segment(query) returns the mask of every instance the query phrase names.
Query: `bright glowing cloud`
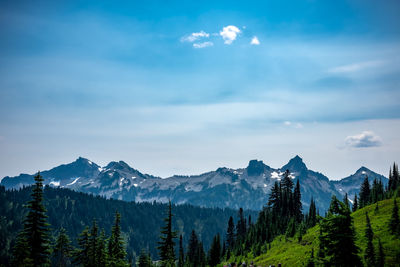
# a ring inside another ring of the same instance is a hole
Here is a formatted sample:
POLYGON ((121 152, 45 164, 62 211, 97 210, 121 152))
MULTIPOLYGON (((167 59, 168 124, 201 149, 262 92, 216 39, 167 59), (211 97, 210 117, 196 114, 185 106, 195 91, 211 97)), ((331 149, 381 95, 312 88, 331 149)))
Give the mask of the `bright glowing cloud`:
POLYGON ((214 45, 213 42, 211 42, 207 41, 207 42, 198 43, 194 43, 193 46, 195 48, 202 48, 209 47, 214 45))
POLYGON ((382 141, 380 137, 371 131, 365 131, 360 134, 346 137, 345 140, 346 145, 350 147, 362 148, 369 147, 375 147, 380 146, 382 145, 382 141))
POLYGON ((253 45, 260 45, 260 42, 258 38, 256 37, 258 36, 254 36, 251 40, 250 44, 253 45))
POLYGON ((241 33, 240 29, 235 26, 231 25, 224 27, 223 28, 221 32, 220 30, 220 36, 224 39, 224 43, 229 45, 232 44, 233 41, 236 40, 237 36, 241 33))
POLYGON ((180 39, 182 43, 183 42, 194 42, 199 40, 203 38, 209 38, 210 34, 202 30, 203 31, 198 32, 194 32, 187 36, 185 36, 180 39))

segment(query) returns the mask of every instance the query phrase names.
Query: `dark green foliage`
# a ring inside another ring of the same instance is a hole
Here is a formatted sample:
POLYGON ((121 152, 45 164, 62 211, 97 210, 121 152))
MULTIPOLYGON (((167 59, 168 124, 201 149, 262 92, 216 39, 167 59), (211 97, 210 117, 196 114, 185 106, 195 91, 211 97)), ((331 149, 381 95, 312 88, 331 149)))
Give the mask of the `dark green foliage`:
POLYGON ((104 267, 108 265, 108 259, 107 248, 106 244, 107 240, 104 229, 100 232, 100 234, 98 239, 98 243, 96 253, 96 258, 97 266, 100 267, 104 267))
POLYGON ((296 226, 295 219, 293 218, 291 218, 287 227, 287 229, 285 235, 288 237, 293 237, 295 235, 296 231, 296 226))
POLYGON ((399 174, 398 167, 394 162, 393 167, 394 168, 390 170, 389 177, 388 188, 389 192, 394 192, 400 185, 400 179, 399 174))
POLYGON ((314 250, 312 247, 311 254, 311 255, 306 265, 306 267, 313 267, 315 266, 314 255, 314 250))
POLYGON ((126 256, 126 251, 124 246, 124 242, 120 226, 121 220, 121 216, 117 211, 115 214, 115 219, 114 224, 111 231, 111 236, 108 242, 108 253, 109 257, 108 258, 110 265, 111 266, 126 266, 128 265, 125 260, 126 256))
POLYGON ((320 250, 319 254, 325 266, 361 266, 361 261, 357 254, 359 249, 355 244, 355 232, 352 219, 349 208, 345 204, 341 202, 334 196, 333 196, 327 216, 321 220, 320 225, 321 232, 319 237, 320 245, 320 250))
POLYGON ((296 183, 296 186, 293 193, 293 215, 295 218, 297 223, 300 223, 303 219, 302 209, 301 196, 299 178, 296 183))
POLYGON ((379 182, 375 179, 374 178, 373 184, 371 189, 370 198, 370 203, 375 203, 384 199, 385 197, 384 187, 382 182, 380 179, 379 182))
POLYGON ((162 266, 168 267, 175 266, 175 255, 174 248, 175 244, 174 240, 177 236, 176 232, 172 230, 172 207, 171 202, 169 202, 168 211, 167 217, 164 219, 165 225, 161 230, 161 234, 160 239, 162 240, 158 242, 159 246, 158 246, 161 263, 161 267, 162 266))
POLYGON ((139 259, 137 265, 139 267, 153 267, 152 260, 149 253, 145 250, 143 249, 140 254, 139 259))
POLYGON ((226 236, 226 242, 227 248, 230 252, 233 249, 235 241, 235 228, 234 223, 232 215, 229 219, 228 224, 226 236))
POLYGON ((375 266, 375 254, 373 245, 372 240, 373 242, 373 231, 371 226, 369 217, 368 216, 368 211, 366 214, 366 225, 365 236, 367 240, 367 247, 365 251, 364 257, 367 264, 367 266, 375 266))
POLYGON ((185 262, 184 250, 183 245, 183 240, 182 235, 180 235, 179 242, 179 250, 178 263, 178 267, 183 267, 185 262))
POLYGON ((383 249, 381 242, 380 238, 379 240, 378 238, 378 255, 376 261, 376 266, 379 267, 384 267, 385 257, 383 249))
POLYGON ((352 211, 355 212, 358 208, 358 200, 357 195, 356 193, 354 198, 352 211))
POLYGON ((343 199, 343 202, 349 209, 350 207, 348 199, 348 195, 346 192, 345 195, 343 199))
POLYGON ((71 255, 72 257, 73 248, 71 244, 71 242, 64 228, 61 228, 57 237, 56 242, 53 249, 53 266, 70 266, 71 264, 71 255))
POLYGON ((13 253, 11 263, 12 266, 16 266, 17 267, 30 265, 27 263, 31 263, 31 261, 29 258, 29 251, 25 236, 23 231, 21 231, 17 236, 15 244, 13 248, 13 253))
POLYGON ((246 224, 246 220, 244 217, 243 209, 241 208, 240 207, 238 214, 238 219, 236 227, 236 239, 239 240, 243 239, 246 234, 247 228, 246 224))
POLYGON ((90 230, 90 233, 88 241, 89 242, 88 253, 88 265, 91 266, 97 266, 97 257, 98 237, 98 228, 97 224, 95 220, 93 220, 93 222, 92 226, 90 230))
POLYGON ((31 199, 28 203, 27 208, 29 210, 24 222, 24 226, 22 232, 20 232, 18 240, 16 244, 19 248, 14 250, 15 253, 13 257, 13 261, 15 265, 23 265, 28 262, 35 266, 42 266, 51 264, 49 258, 50 254, 49 225, 47 222, 46 210, 43 204, 43 179, 39 172, 34 178, 35 180, 35 184, 32 188, 31 199), (26 252, 16 251, 25 248, 26 252))
POLYGON ((315 202, 313 198, 311 198, 311 200, 309 210, 306 221, 307 227, 310 228, 316 225, 317 221, 316 208, 315 202))
POLYGON ((73 254, 74 254, 74 258, 73 262, 84 266, 88 266, 89 264, 88 258, 89 250, 89 228, 86 226, 78 238, 78 247, 73 254))
POLYGON ((221 256, 221 245, 219 233, 214 237, 213 242, 209 251, 209 260, 208 262, 210 267, 214 267, 215 266, 220 262, 221 256))
POLYGON ((196 266, 198 265, 200 260, 198 256, 199 256, 199 243, 198 238, 194 229, 192 232, 189 241, 187 250, 187 254, 186 265, 189 266, 196 266))
POLYGON ((400 223, 399 219, 398 208, 396 200, 396 198, 394 198, 394 204, 391 217, 389 223, 389 227, 392 234, 400 234, 400 223))
POLYGON ((359 196, 359 208, 360 208, 364 207, 370 203, 370 187, 368 179, 368 176, 366 176, 361 186, 359 196))

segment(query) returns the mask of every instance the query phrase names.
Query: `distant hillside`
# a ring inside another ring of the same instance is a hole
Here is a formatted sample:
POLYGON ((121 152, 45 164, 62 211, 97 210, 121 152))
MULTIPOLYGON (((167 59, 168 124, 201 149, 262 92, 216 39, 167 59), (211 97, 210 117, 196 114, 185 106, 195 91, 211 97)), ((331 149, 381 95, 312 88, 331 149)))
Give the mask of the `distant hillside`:
MULTIPOLYGON (((47 210, 48 219, 53 235, 58 231, 60 227, 65 227, 74 244, 79 233, 87 226, 91 226, 93 219, 96 219, 100 229, 104 228, 108 235, 113 223, 115 210, 121 212, 121 226, 127 245, 128 259, 133 259, 140 253, 141 249, 149 250, 154 260, 158 258, 157 249, 161 227, 163 223, 163 219, 166 215, 167 204, 153 203, 137 203, 106 199, 102 197, 75 192, 68 189, 54 188, 47 186, 44 191, 44 203, 47 210)), ((227 223, 231 215, 236 221, 237 215, 237 210, 214 208, 201 208, 186 204, 173 206, 173 226, 183 237, 185 247, 193 229, 197 232, 207 251, 214 236, 219 232, 222 236, 226 231, 227 223)), ((26 213, 24 206, 31 198, 31 186, 18 190, 7 190, 0 185, 0 265, 8 263, 17 232, 22 229, 22 223, 26 213)), ((254 221, 257 217, 257 212, 245 212, 246 216, 251 215, 254 221)))
MULTIPOLYGON (((240 208, 255 210, 261 210, 268 200, 268 196, 275 181, 279 181, 286 170, 290 170, 290 176, 295 183, 299 179, 301 187, 302 201, 304 210, 308 209, 312 196, 321 214, 329 207, 331 196, 335 195, 341 198, 348 192, 351 201, 355 193, 358 193, 360 186, 367 174, 371 183, 375 178, 382 181, 385 187, 388 182, 387 178, 364 167, 360 168, 354 174, 339 181, 332 181, 321 173, 308 169, 301 157, 296 156, 280 168, 273 168, 258 160, 251 160, 246 168, 233 169, 229 168, 222 168, 199 175, 191 176, 173 176, 165 179, 142 173, 122 161, 112 162, 102 167, 87 159, 81 157, 71 163, 61 165, 50 170, 40 172, 44 179, 44 184, 54 187, 66 188, 125 201, 150 202, 156 201, 165 203, 169 200, 176 204, 190 204, 203 207, 240 208)), ((14 188, 16 189, 33 183, 33 174, 22 174, 15 177, 4 177, 0 183, 8 189, 14 188)))
MULTIPOLYGON (((352 214, 357 237, 356 245, 361 249, 359 255, 363 260, 363 255, 367 242, 365 237, 366 221, 365 213, 368 212, 374 234, 374 238, 373 242, 376 252, 378 247, 378 238, 380 239, 385 253, 385 262, 387 266, 399 266, 400 260, 400 238, 390 234, 388 224, 393 208, 393 199, 389 199, 378 202, 379 210, 375 212, 376 204, 370 205, 353 213, 352 214)), ((288 238, 281 236, 275 238, 267 252, 255 258, 250 254, 245 257, 233 259, 237 262, 247 261, 253 261, 258 265, 266 266, 273 265, 277 266, 278 262, 285 266, 304 266, 310 257, 312 248, 314 249, 314 255, 317 255, 318 247, 319 225, 309 229, 303 237, 300 243, 297 238, 288 238)), ((398 198, 396 203, 400 203, 400 198, 398 198)))

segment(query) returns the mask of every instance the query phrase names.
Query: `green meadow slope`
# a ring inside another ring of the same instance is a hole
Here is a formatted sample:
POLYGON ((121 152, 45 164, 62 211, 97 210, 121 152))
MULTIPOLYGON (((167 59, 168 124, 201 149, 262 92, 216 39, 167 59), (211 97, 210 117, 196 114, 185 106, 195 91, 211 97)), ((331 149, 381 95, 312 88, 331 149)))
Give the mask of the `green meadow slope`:
MULTIPOLYGON (((363 256, 367 241, 364 235, 366 227, 366 218, 365 213, 368 212, 374 234, 374 238, 373 242, 376 255, 378 248, 378 239, 380 239, 385 253, 385 262, 387 266, 400 266, 400 236, 395 236, 390 234, 388 225, 391 215, 393 207, 393 199, 389 199, 378 202, 378 208, 376 211, 376 204, 370 205, 353 213, 352 214, 357 237, 356 243, 360 250, 359 256, 364 260, 363 256)), ((266 253, 254 258, 252 253, 242 257, 231 258, 230 261, 240 262, 245 261, 247 262, 254 261, 255 265, 267 266, 272 265, 277 266, 278 262, 285 266, 305 266, 311 255, 312 247, 314 250, 314 254, 316 257, 318 250, 319 225, 309 229, 300 242, 297 237, 291 238, 287 238, 284 236, 278 236, 271 244, 266 253)), ((400 203, 400 198, 398 198, 397 203, 400 203)))

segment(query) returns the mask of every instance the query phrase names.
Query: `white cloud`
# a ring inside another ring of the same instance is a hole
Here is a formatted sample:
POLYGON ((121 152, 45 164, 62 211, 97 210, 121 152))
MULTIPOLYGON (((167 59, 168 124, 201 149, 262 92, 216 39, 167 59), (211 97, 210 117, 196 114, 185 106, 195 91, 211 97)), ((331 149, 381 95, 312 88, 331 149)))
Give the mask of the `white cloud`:
POLYGON ((235 39, 236 41, 237 35, 241 33, 240 29, 235 26, 231 25, 224 27, 223 28, 221 32, 220 30, 220 35, 224 40, 225 41, 224 43, 229 45, 232 44, 232 43, 235 39))
POLYGON ((182 41, 180 42, 194 42, 203 38, 209 38, 210 34, 202 30, 203 31, 191 33, 190 35, 182 37, 180 40, 182 41))
POLYGON ((260 43, 259 38, 258 40, 257 36, 254 36, 251 40, 250 44, 253 45, 259 45, 260 43))
POLYGON ((375 60, 377 61, 370 61, 362 62, 346 65, 341 66, 330 69, 328 72, 335 73, 345 73, 356 72, 364 69, 376 67, 380 66, 384 63, 381 61, 375 60))
POLYGON ((211 42, 207 41, 207 42, 198 43, 194 43, 193 46, 195 48, 202 48, 209 47, 214 45, 213 42, 211 42))
POLYGON ((349 136, 345 138, 345 142, 347 146, 359 148, 372 147, 380 146, 382 145, 382 141, 380 137, 371 131, 365 131, 360 134, 352 136, 349 136))

